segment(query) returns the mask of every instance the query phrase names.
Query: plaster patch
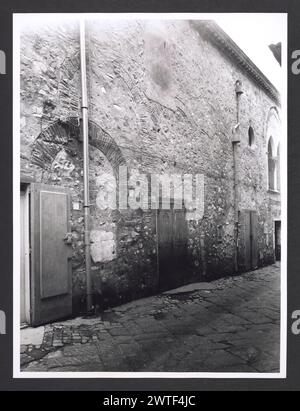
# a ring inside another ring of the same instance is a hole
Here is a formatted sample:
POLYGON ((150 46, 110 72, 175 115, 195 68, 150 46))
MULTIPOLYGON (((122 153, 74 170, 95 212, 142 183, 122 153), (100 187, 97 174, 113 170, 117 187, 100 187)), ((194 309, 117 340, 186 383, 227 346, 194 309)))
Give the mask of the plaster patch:
POLYGON ((74 164, 71 162, 68 155, 64 149, 62 149, 57 155, 55 159, 52 164, 52 170, 56 171, 57 173, 58 169, 62 174, 68 175, 67 176, 71 174, 71 173, 75 168, 74 164))
POLYGON ((92 258, 95 263, 102 262, 107 262, 112 260, 116 257, 115 237, 113 232, 109 232, 101 230, 92 230, 90 235, 92 244, 91 245, 91 254, 92 258))
POLYGON ((21 341, 21 345, 41 345, 43 341, 45 328, 42 326, 43 327, 31 328, 32 327, 26 328, 21 330, 21 335, 20 337, 21 341))

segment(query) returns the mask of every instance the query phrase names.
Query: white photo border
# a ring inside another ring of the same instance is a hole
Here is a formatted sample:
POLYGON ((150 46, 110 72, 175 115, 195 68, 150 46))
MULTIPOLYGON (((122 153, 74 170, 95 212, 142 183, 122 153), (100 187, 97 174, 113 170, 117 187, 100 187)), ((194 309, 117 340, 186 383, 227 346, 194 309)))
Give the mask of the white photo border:
POLYGON ((20 237, 20 198, 19 194, 20 184, 20 32, 22 20, 32 17, 37 19, 40 15, 57 21, 58 18, 67 19, 93 18, 131 20, 129 19, 160 20, 213 19, 218 16, 224 15, 224 13, 45 13, 13 13, 13 20, 13 378, 19 379, 46 378, 80 378, 84 379, 117 378, 142 378, 209 379, 285 379, 287 375, 287 183, 287 83, 288 73, 287 69, 288 23, 288 13, 225 13, 226 14, 233 14, 237 17, 241 15, 278 15, 282 16, 283 32, 282 53, 283 89, 281 95, 282 119, 281 193, 282 237, 281 280, 281 310, 280 333, 280 371, 276 373, 250 373, 236 372, 232 373, 184 372, 53 372, 22 372, 20 368, 20 237))

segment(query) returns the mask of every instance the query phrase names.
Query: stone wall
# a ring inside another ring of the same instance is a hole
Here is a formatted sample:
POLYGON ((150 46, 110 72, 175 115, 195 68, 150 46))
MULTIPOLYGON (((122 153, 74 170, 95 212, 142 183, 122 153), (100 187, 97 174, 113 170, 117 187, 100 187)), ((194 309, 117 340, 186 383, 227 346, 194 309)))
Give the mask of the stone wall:
MULTIPOLYGON (((87 56, 91 151, 90 161, 92 266, 95 298, 95 305, 106 306, 156 292, 158 284, 156 211, 99 209, 99 195, 110 190, 107 180, 102 179, 103 174, 117 176, 119 165, 128 166, 129 177, 137 171, 143 174, 204 174, 205 202, 203 218, 188 219, 188 251, 189 261, 185 282, 207 280, 234 273, 234 196, 232 130, 236 124, 237 110, 235 90, 235 80, 242 80, 244 92, 241 98, 240 127, 241 142, 238 152, 238 166, 240 199, 239 208, 256 210, 258 214, 258 231, 259 265, 273 262, 273 214, 280 216, 280 205, 277 193, 267 193, 267 124, 269 111, 275 104, 256 83, 222 52, 205 39, 189 21, 150 21, 106 22, 88 21, 87 56), (248 132, 250 125, 254 131, 255 143, 250 148, 248 132)), ((21 37, 21 166, 23 175, 29 175, 36 181, 69 187, 72 193, 73 275, 74 312, 79 312, 83 306, 85 286, 82 203, 82 147, 79 124, 80 112, 79 32, 76 24, 53 25, 24 30, 21 37)))

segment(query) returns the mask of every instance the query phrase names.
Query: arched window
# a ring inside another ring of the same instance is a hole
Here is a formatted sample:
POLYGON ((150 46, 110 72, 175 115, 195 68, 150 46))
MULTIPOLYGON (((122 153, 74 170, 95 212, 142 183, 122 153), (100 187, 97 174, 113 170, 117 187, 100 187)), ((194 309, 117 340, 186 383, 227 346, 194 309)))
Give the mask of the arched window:
POLYGON ((271 190, 275 190, 275 169, 276 169, 274 156, 273 155, 273 141, 272 137, 269 138, 268 147, 268 188, 271 190))
POLYGON ((280 189, 280 145, 279 143, 276 151, 274 147, 274 142, 272 136, 269 138, 268 147, 268 187, 270 190, 274 190, 279 191, 280 189))
POLYGON ((255 142, 255 136, 253 128, 250 125, 248 132, 248 143, 250 147, 254 146, 255 142))
POLYGON ((277 109, 273 106, 269 111, 267 119, 266 128, 267 157, 267 166, 268 170, 267 174, 268 182, 268 190, 279 191, 280 189, 280 147, 281 127, 279 115, 277 109))
POLYGON ((277 184, 276 188, 279 192, 280 190, 280 144, 278 144, 277 152, 276 165, 276 174, 277 184))

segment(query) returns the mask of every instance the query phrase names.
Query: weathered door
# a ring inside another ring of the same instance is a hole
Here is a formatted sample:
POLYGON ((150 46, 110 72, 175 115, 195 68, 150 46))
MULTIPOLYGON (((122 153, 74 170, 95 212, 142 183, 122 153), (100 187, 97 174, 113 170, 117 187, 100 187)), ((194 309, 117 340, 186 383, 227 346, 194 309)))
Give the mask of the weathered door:
POLYGON ((244 222, 245 226, 244 230, 245 240, 244 238, 245 244, 245 267, 246 271, 251 270, 252 259, 251 252, 251 212, 249 211, 245 211, 244 214, 244 222))
POLYGON ((30 324, 30 292, 29 269, 29 211, 28 196, 26 191, 21 191, 20 202, 20 315, 21 325, 25 325, 30 324))
POLYGON ((177 269, 177 274, 179 285, 183 283, 187 274, 187 245, 188 231, 187 226, 186 215, 185 210, 177 210, 173 209, 173 223, 174 227, 173 232, 173 237, 174 259, 175 266, 177 269))
POLYGON ((281 221, 275 221, 275 255, 276 261, 280 261, 281 259, 281 221))
POLYGON ((174 275, 173 270, 174 263, 173 260, 173 233, 172 214, 172 210, 158 210, 157 226, 158 234, 158 255, 159 277, 159 287, 162 291, 168 289, 168 284, 172 284, 174 275))
POLYGON ((31 293, 32 325, 37 325, 60 319, 71 315, 72 311, 72 288, 70 259, 72 250, 66 234, 70 231, 70 199, 67 190, 58 187, 39 184, 32 184, 31 189, 31 246, 32 250, 31 259, 31 293))
POLYGON ((160 290, 166 290, 178 287, 183 284, 185 275, 186 265, 187 241, 187 225, 184 210, 175 210, 172 208, 168 210, 158 210, 158 219, 157 223, 158 233, 158 253, 159 275, 159 286, 160 290))
POLYGON ((251 270, 257 268, 258 262, 257 234, 257 213, 254 211, 250 211, 246 210, 244 213, 244 221, 245 227, 244 225, 245 245, 245 270, 251 270))
POLYGON ((257 240, 258 242, 257 235, 257 214, 255 211, 251 211, 251 268, 255 270, 258 266, 258 247, 257 240))

